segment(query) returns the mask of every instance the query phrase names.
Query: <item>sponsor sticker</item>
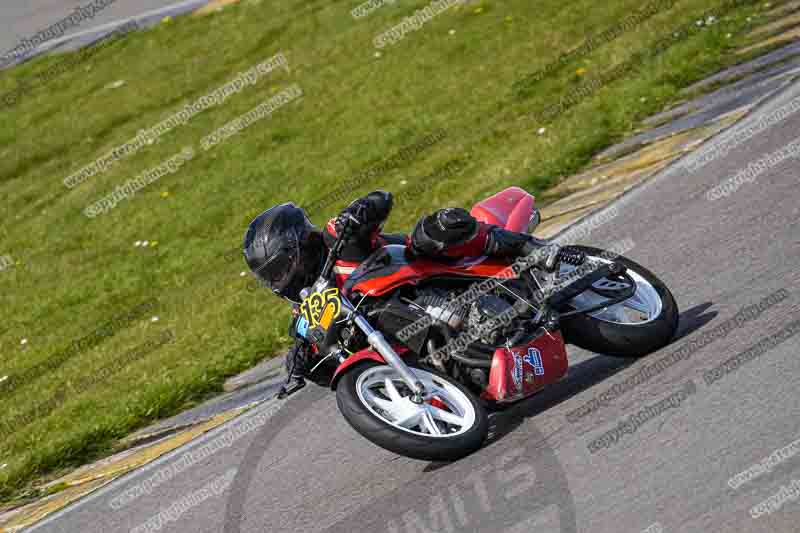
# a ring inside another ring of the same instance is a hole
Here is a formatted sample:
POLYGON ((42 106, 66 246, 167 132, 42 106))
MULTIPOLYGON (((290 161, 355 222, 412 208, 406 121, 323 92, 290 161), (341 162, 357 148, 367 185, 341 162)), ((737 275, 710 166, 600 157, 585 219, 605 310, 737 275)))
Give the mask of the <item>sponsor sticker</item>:
POLYGON ((512 379, 518 392, 522 389, 523 371, 523 358, 517 353, 512 351, 512 356, 514 361, 514 365, 512 373, 512 379))
POLYGON ((541 353, 538 349, 532 347, 529 348, 527 353, 524 357, 523 360, 529 364, 534 368, 534 373, 536 376, 540 376, 544 375, 544 371, 543 362, 542 358, 541 353))

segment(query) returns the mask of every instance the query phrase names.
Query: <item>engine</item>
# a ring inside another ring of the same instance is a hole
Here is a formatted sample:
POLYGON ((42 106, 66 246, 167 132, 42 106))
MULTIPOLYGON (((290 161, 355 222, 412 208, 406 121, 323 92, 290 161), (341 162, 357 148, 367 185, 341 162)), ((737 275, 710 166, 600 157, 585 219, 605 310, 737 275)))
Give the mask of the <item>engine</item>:
POLYGON ((465 331, 474 332, 477 336, 476 340, 489 345, 498 345, 516 329, 514 320, 510 320, 508 324, 498 327, 492 327, 492 321, 502 316, 508 316, 513 313, 513 305, 502 296, 490 293, 482 295, 473 301, 460 306, 453 306, 451 302, 457 302, 457 294, 439 289, 429 288, 419 290, 413 304, 438 321, 445 323, 458 332, 465 331))
POLYGON ((508 316, 514 312, 513 306, 506 300, 499 296, 488 294, 481 297, 470 306, 469 325, 470 330, 480 331, 480 341, 489 345, 496 345, 501 343, 503 339, 509 336, 515 330, 513 319, 507 325, 498 327, 489 327, 494 319, 498 317, 508 316))
POLYGON ((422 310, 436 320, 446 323, 453 328, 457 330, 461 329, 468 317, 469 311, 469 305, 459 306, 451 306, 452 294, 442 290, 429 288, 418 291, 417 296, 412 302, 418 309, 422 310))

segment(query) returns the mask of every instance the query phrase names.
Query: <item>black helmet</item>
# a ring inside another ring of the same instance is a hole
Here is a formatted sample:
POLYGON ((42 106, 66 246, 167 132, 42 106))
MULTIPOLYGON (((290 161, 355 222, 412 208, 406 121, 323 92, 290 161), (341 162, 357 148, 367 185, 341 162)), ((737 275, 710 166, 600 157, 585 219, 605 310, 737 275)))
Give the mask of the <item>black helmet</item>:
POLYGON ((280 296, 296 302, 300 300, 300 291, 305 287, 312 285, 320 273, 324 256, 324 246, 321 233, 310 221, 303 210, 292 203, 286 203, 268 209, 253 220, 249 225, 244 241, 244 255, 251 270, 262 282, 280 296))

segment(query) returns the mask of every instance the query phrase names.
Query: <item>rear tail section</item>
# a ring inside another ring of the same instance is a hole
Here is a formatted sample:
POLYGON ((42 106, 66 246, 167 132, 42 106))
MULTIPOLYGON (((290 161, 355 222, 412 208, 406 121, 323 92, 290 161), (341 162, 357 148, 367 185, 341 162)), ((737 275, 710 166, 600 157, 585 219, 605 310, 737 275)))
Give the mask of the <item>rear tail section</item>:
POLYGON ((478 220, 488 224, 494 224, 508 230, 523 233, 532 231, 538 221, 538 211, 534 208, 535 198, 526 191, 518 187, 510 187, 480 202, 473 207, 470 213, 478 220))

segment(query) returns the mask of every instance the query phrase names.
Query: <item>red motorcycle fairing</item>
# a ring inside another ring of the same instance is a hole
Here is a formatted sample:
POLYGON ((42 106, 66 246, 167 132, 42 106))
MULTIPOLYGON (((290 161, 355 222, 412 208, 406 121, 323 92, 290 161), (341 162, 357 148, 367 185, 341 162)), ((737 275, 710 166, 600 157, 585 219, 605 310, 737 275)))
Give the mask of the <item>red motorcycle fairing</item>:
POLYGON ((333 269, 336 284, 340 291, 343 287, 345 282, 352 272, 356 270, 361 263, 341 260, 337 260, 333 269))
POLYGON ((545 386, 561 379, 567 373, 568 363, 564 340, 560 332, 546 332, 527 343, 522 344, 509 349, 502 347, 496 350, 492 361, 488 385, 481 395, 483 399, 504 403, 520 400, 537 392, 545 386))
MULTIPOLYGON (((369 348, 366 348, 351 355, 337 367, 331 380, 331 389, 335 390, 339 380, 349 369, 362 362, 371 360, 382 364, 386 364, 384 358, 377 352, 369 348)), ((398 355, 402 355, 406 353, 410 353, 408 348, 394 344, 393 348, 398 355)))
POLYGON ((372 296, 383 295, 403 285, 414 284, 438 276, 459 276, 483 279, 493 277, 509 279, 518 277, 509 267, 511 262, 505 259, 484 257, 462 259, 454 262, 447 262, 409 256, 405 246, 397 245, 390 245, 377 250, 361 263, 359 267, 352 272, 344 283, 342 290, 348 296, 355 291, 372 296))

